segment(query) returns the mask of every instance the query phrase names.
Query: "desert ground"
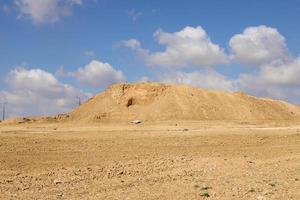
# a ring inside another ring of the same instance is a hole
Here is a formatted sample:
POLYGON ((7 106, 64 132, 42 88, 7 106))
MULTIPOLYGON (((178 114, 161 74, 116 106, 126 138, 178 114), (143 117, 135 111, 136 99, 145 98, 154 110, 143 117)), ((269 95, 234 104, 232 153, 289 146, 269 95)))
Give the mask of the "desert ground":
POLYGON ((84 125, 68 123, 24 123, 16 125, 0 125, 0 199, 153 199, 254 199, 258 200, 271 199, 291 199, 300 200, 300 123, 275 122, 257 123, 242 123, 215 121, 169 121, 167 122, 144 122, 138 125, 126 123, 114 124, 109 123, 84 125))

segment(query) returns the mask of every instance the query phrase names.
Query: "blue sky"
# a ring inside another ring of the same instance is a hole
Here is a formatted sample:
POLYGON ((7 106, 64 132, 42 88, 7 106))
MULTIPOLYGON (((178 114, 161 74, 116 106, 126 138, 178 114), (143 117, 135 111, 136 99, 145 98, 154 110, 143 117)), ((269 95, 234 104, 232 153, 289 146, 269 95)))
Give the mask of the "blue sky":
POLYGON ((253 95, 276 98, 300 104, 300 76, 300 62, 298 57, 300 50, 300 23, 296 20, 300 18, 300 1, 293 0, 285 1, 258 0, 248 1, 229 0, 225 1, 174 1, 169 0, 161 1, 125 0, 121 1, 111 0, 0 0, 0 72, 1 76, 0 91, 0 102, 7 101, 10 116, 38 114, 54 114, 72 109, 76 104, 76 96, 80 96, 84 99, 102 90, 111 83, 123 81, 133 82, 143 80, 182 83, 207 88, 234 91, 243 90, 253 95))

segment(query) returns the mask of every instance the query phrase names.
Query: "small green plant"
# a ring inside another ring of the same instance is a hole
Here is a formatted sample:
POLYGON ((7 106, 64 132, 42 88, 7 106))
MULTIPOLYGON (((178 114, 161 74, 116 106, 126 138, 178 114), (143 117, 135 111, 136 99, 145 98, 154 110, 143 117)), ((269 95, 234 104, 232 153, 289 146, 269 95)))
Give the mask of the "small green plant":
POLYGON ((205 192, 201 194, 202 197, 206 197, 206 198, 210 197, 209 193, 207 192, 205 192))

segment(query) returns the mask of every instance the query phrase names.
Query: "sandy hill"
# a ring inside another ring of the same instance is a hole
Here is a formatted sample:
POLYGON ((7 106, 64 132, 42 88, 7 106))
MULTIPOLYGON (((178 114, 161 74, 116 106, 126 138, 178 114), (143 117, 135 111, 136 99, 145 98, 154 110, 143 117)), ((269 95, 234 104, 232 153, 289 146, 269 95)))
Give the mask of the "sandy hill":
POLYGON ((143 83, 129 84, 125 83, 112 85, 105 91, 95 96, 85 103, 71 112, 67 114, 67 120, 76 121, 128 121, 137 119, 142 120, 211 120, 269 120, 300 120, 300 107, 280 101, 264 98, 253 97, 241 92, 235 93, 231 93, 219 91, 214 91, 187 86, 145 82, 143 83))

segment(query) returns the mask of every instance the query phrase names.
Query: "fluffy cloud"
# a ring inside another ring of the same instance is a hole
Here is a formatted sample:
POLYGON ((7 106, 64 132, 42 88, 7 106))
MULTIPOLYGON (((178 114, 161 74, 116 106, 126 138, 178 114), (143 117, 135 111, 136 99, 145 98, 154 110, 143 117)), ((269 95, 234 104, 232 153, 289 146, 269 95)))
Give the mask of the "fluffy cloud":
POLYGON ((64 84, 57 80, 51 73, 44 71, 40 69, 32 69, 16 68, 8 74, 6 82, 8 89, 0 92, 0 96, 2 96, 2 100, 8 101, 8 110, 9 116, 16 116, 50 114, 55 114, 68 111, 77 105, 77 97, 82 97, 80 98, 85 99, 91 96, 91 94, 85 93, 67 84, 64 84))
POLYGON ((297 103, 300 103, 299 98, 300 100, 300 81, 299 77, 300 71, 300 58, 297 58, 289 62, 280 64, 270 64, 262 66, 259 72, 252 74, 241 74, 237 82, 239 88, 248 92, 254 95, 261 96, 266 96, 274 98, 286 100, 297 103))
POLYGON ((235 91, 236 89, 234 81, 230 80, 223 75, 219 73, 214 70, 209 68, 200 72, 201 71, 187 72, 177 71, 169 73, 164 73, 162 74, 158 77, 159 81, 170 83, 172 83, 185 84, 209 89, 213 89, 229 91, 235 91))
POLYGON ((157 52, 151 53, 147 50, 142 48, 140 42, 135 39, 128 40, 123 42, 124 45, 133 49, 137 51, 145 60, 148 65, 152 66, 175 67, 198 66, 210 66, 218 64, 222 64, 227 62, 227 57, 224 52, 224 50, 217 45, 212 42, 202 27, 199 26, 195 28, 193 27, 186 27, 179 32, 171 33, 164 32, 161 30, 156 31, 154 35, 157 39, 159 44, 167 46, 165 50, 161 52, 157 52))
POLYGON ((20 12, 20 17, 27 17, 31 19, 35 24, 48 23, 54 23, 56 22, 61 18, 59 17, 68 16, 72 14, 72 7, 75 5, 82 5, 82 0, 14 0, 15 3, 20 12))
POLYGON ((261 66, 257 72, 251 73, 240 74, 238 78, 234 79, 231 79, 217 72, 213 69, 209 68, 192 72, 172 71, 160 73, 157 78, 158 81, 173 83, 193 85, 193 86, 211 89, 215 89, 227 91, 244 91, 252 95, 263 97, 270 97, 275 99, 279 99, 300 104, 300 81, 299 77, 300 71, 300 57, 291 61, 283 63, 269 64, 261 66))
POLYGON ((149 65, 149 60, 151 60, 151 57, 149 51, 143 48, 142 47, 140 41, 139 41, 135 39, 128 39, 130 40, 125 40, 121 41, 121 43, 122 45, 131 49, 135 51, 139 57, 147 62, 148 62, 147 65, 148 63, 149 65))
POLYGON ((140 50, 142 49, 141 44, 138 40, 134 39, 128 39, 130 40, 125 40, 121 42, 125 47, 128 47, 135 50, 140 50))
POLYGON ((80 82, 89 86, 96 87, 105 87, 111 84, 119 82, 125 81, 125 78, 122 72, 113 68, 109 63, 105 63, 98 61, 94 60, 82 68, 80 68, 75 72, 71 72, 70 74, 75 77, 80 82))
POLYGON ((160 31, 156 32, 155 36, 158 40, 160 44, 166 45, 166 51, 150 53, 149 50, 142 48, 141 43, 134 39, 123 41, 123 45, 135 50, 139 56, 143 58, 148 65, 169 66, 168 71, 161 72, 159 68, 156 68, 159 72, 156 80, 160 81, 192 85, 212 89, 218 89, 230 91, 235 91, 240 90, 245 91, 253 95, 276 98, 298 103, 300 98, 300 58, 293 58, 290 53, 285 42, 285 38, 274 28, 263 26, 247 27, 242 34, 237 34, 232 37, 229 42, 230 49, 232 53, 230 57, 243 64, 252 65, 259 67, 246 74, 240 74, 238 78, 234 79, 230 79, 210 68, 202 68, 193 72, 185 72, 176 70, 176 67, 189 66, 208 66, 227 62, 226 56, 218 45, 212 43, 203 29, 200 27, 195 28, 191 27, 187 27, 178 32, 172 33, 167 33, 160 31))
POLYGON ((290 55, 285 42, 285 38, 274 28, 263 26, 259 26, 255 27, 250 27, 246 28, 242 34, 237 34, 233 36, 230 40, 229 45, 231 49, 233 54, 233 58, 237 60, 242 63, 249 65, 254 65, 258 66, 276 61, 284 61, 289 59, 290 55))
MULTIPOLYGON (((82 101, 92 96, 92 94, 84 92, 76 88, 71 85, 62 83, 52 74, 40 69, 26 69, 21 67, 17 67, 9 72, 5 81, 7 88, 8 89, 0 91, 0 102, 8 101, 8 112, 10 117, 16 116, 39 115, 48 115, 66 112, 78 105, 78 97, 80 97, 82 101)), ((122 72, 114 69, 110 64, 93 60, 83 68, 79 68, 76 72, 67 72, 61 67, 58 74, 61 76, 72 76, 76 78, 81 82, 90 86, 97 87, 105 87, 113 83, 126 80, 122 72)))
POLYGON ((250 65, 254 65, 259 67, 258 71, 246 74, 240 74, 239 78, 235 82, 235 83, 239 89, 247 92, 253 95, 268 97, 285 100, 290 102, 299 103, 300 95, 300 81, 299 77, 300 71, 300 58, 293 58, 290 54, 285 42, 285 38, 274 28, 263 26, 259 26, 257 27, 252 27, 246 28, 242 34, 238 34, 232 37, 229 43, 233 53, 233 57, 242 63, 250 65))
POLYGON ((300 58, 298 58, 291 61, 292 62, 283 63, 279 65, 275 64, 275 65, 270 64, 268 65, 262 66, 261 70, 260 75, 259 77, 269 84, 279 85, 288 86, 300 86, 300 77, 299 79, 300 71, 300 58))

